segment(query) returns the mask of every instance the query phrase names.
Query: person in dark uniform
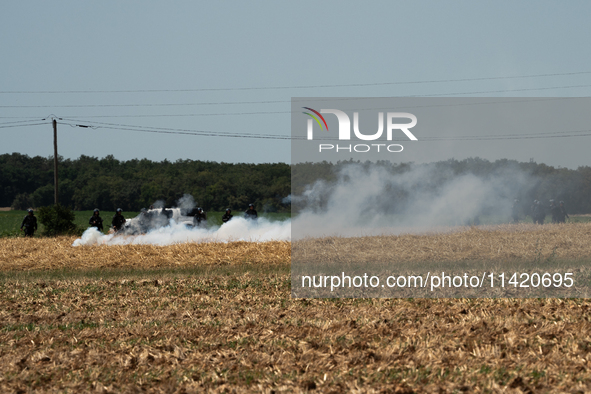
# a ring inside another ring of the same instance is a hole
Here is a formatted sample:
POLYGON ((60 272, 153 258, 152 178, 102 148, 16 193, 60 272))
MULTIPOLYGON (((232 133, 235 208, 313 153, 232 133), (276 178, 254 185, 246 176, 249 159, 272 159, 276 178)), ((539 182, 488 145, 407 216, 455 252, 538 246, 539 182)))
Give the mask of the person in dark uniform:
POLYGON ((551 199, 550 202, 550 210, 552 217, 552 223, 558 223, 558 218, 560 213, 560 209, 558 205, 556 204, 554 199, 551 199))
POLYGON ((207 219, 205 211, 201 208, 199 207, 193 219, 193 225, 196 227, 205 227, 205 226, 207 219))
POLYGON ((246 219, 251 219, 255 220, 258 218, 258 214, 256 210, 255 209, 253 204, 249 204, 249 208, 246 210, 244 214, 246 219))
POLYGON ((561 201, 559 202, 558 223, 565 223, 565 218, 569 218, 569 215, 568 215, 564 206, 564 201, 561 201))
POLYGON ((518 206, 519 200, 515 198, 512 207, 512 217, 513 223, 518 223, 519 221, 519 204, 518 206))
POLYGON ((224 215, 222 217, 222 221, 223 223, 227 223, 228 221, 232 219, 233 215, 231 213, 231 209, 229 208, 227 208, 224 215))
POLYGON ((21 225, 20 230, 23 231, 23 227, 24 227, 24 231, 25 237, 33 237, 34 233, 37 229, 38 227, 37 223, 37 219, 34 215, 34 213, 32 209, 28 209, 28 213, 24 218, 21 225))
POLYGON ((546 212, 544 207, 540 201, 537 201, 535 205, 534 212, 534 223, 540 224, 543 225, 545 220, 546 212))
POLYGON ((171 219, 173 215, 173 211, 172 210, 168 210, 164 207, 162 207, 160 214, 167 218, 169 220, 171 219))
POLYGON ((93 214, 91 217, 89 221, 89 223, 90 227, 96 227, 99 231, 103 232, 103 220, 100 216, 100 212, 98 208, 94 210, 93 214))
POLYGON ((529 213, 532 218, 532 222, 535 223, 536 223, 536 217, 535 215, 537 199, 536 201, 535 199, 530 207, 529 213))
POLYGON ((112 220, 112 224, 113 228, 116 232, 120 231, 126 221, 122 214, 122 210, 121 208, 117 208, 116 213, 112 220))

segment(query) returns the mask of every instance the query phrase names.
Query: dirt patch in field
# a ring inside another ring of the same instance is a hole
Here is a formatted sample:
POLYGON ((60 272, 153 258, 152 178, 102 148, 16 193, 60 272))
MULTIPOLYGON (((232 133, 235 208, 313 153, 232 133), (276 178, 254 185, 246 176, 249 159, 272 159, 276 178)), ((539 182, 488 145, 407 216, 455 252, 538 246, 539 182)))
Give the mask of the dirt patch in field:
POLYGON ((13 209, 10 207, 0 207, 0 211, 9 211, 13 209))

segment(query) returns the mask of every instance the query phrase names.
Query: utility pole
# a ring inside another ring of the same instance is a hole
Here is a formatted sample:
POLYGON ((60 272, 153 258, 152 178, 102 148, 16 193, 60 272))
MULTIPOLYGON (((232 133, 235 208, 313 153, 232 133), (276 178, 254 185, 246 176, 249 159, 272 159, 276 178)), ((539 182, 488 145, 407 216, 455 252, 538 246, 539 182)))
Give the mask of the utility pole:
POLYGON ((57 122, 55 118, 53 120, 54 146, 54 202, 56 206, 58 203, 58 161, 57 138, 57 122))

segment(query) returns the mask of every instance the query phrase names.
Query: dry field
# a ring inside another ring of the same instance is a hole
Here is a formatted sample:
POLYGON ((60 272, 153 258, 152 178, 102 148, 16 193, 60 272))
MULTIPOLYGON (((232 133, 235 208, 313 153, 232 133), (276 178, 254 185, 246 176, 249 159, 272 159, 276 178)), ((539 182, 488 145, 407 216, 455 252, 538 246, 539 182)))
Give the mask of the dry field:
POLYGON ((578 224, 550 224, 541 226, 533 224, 503 225, 471 227, 458 232, 449 229, 424 235, 377 236, 354 238, 340 238, 332 237, 302 240, 293 243, 294 254, 305 256, 319 263, 327 262, 352 263, 365 262, 369 260, 391 264, 414 262, 463 261, 519 261, 531 261, 541 256, 553 256, 558 259, 570 259, 575 260, 591 256, 591 222, 578 224))
POLYGON ((395 297, 399 298, 418 297, 540 297, 589 297, 591 293, 591 223, 539 225, 529 224, 486 226, 456 229, 442 228, 427 235, 374 236, 351 238, 330 237, 305 239, 292 242, 292 285, 296 295, 306 297, 395 297), (443 274, 481 278, 494 272, 496 286, 491 288, 488 275, 484 286, 459 289, 450 285, 433 293, 426 282, 424 288, 383 287, 389 275, 408 277, 418 275, 426 278, 443 274), (374 288, 368 286, 331 289, 326 287, 302 287, 302 277, 362 276, 366 273, 381 278, 382 285, 374 288), (563 277, 567 273, 572 276, 574 286, 543 286, 539 284, 521 288, 522 281, 531 276, 535 278, 557 274, 563 277), (517 273, 519 286, 515 287, 507 282, 517 273), (506 275, 504 287, 499 286, 499 273, 506 275))
POLYGON ((25 271, 67 269, 103 269, 107 268, 128 269, 182 268, 200 266, 241 265, 264 265, 289 264, 291 259, 289 242, 269 242, 260 244, 248 242, 220 243, 204 243, 200 244, 190 243, 178 244, 165 247, 151 245, 91 246, 71 247, 76 237, 58 237, 54 238, 0 238, 0 271, 25 271))
MULTIPOLYGON (((26 239, 0 239, 0 266, 3 270, 0 288, 0 392, 357 392, 591 392, 591 303, 587 300, 533 299, 291 299, 290 294, 290 243, 177 245, 168 247, 128 246, 70 248, 72 238, 26 239)), ((522 239, 564 241, 564 258, 589 258, 588 247, 576 239, 589 235, 589 225, 544 227, 514 230, 522 239), (545 239, 544 230, 553 235, 545 239)), ((495 234, 477 236, 481 230, 473 229, 473 244, 463 244, 457 255, 471 259, 476 251, 495 253, 488 242, 495 234)), ((418 251, 422 259, 440 252, 432 245, 446 245, 445 237, 460 237, 459 232, 416 237, 416 245, 429 246, 418 251)), ((508 238, 502 250, 509 254, 515 247, 508 238)))

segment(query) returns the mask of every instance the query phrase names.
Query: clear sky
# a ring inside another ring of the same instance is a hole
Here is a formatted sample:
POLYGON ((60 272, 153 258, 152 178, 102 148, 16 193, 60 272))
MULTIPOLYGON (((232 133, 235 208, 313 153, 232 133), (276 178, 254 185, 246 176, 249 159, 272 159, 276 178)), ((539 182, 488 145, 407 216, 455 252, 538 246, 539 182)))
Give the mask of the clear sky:
MULTIPOLYGON (((500 1, 490 2, 468 1, 368 1, 228 2, 70 1, 5 2, 0 13, 0 137, 0 154, 16 152, 47 157, 53 154, 51 123, 42 120, 52 114, 64 120, 58 120, 59 154, 67 158, 114 155, 118 159, 146 158, 154 160, 188 159, 233 162, 290 162, 290 140, 246 138, 247 133, 289 137, 291 97, 379 97, 427 95, 461 97, 587 97, 591 95, 590 1, 500 1), (5 127, 36 122, 42 125, 5 127), (209 135, 168 134, 202 132, 209 135), (222 137, 222 133, 237 133, 236 137, 222 137), (78 123, 96 128, 71 127, 78 123)), ((481 158, 530 160, 571 168, 591 164, 590 155, 571 152, 589 145, 590 136, 538 140, 531 148, 508 152, 484 141, 461 142, 431 159, 464 158, 482 150, 481 158)))

